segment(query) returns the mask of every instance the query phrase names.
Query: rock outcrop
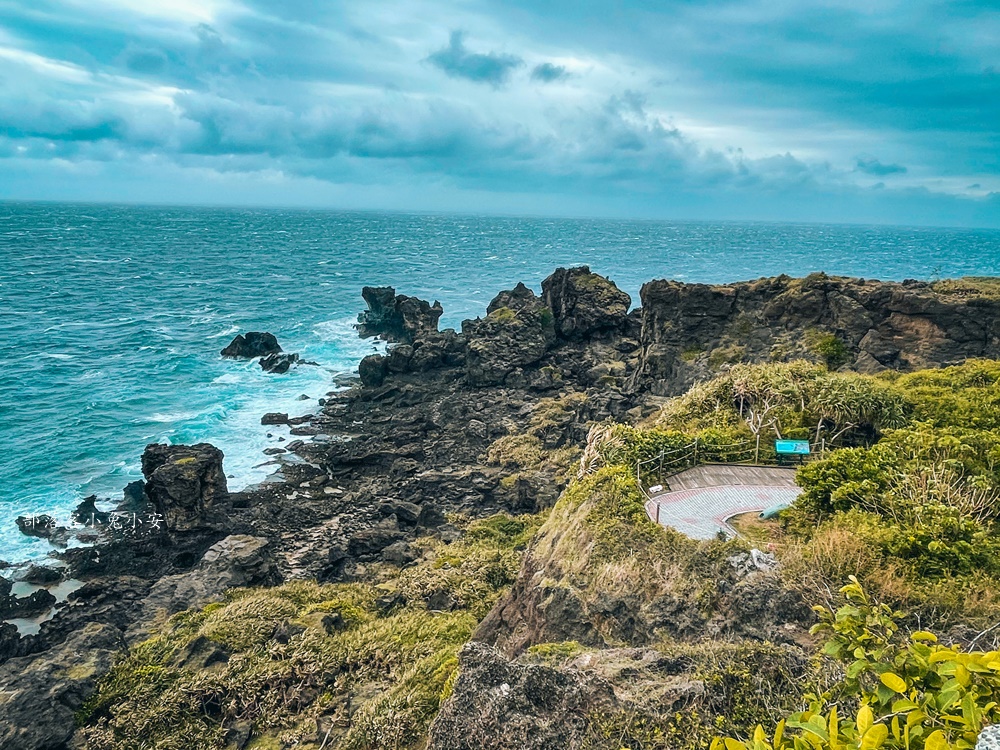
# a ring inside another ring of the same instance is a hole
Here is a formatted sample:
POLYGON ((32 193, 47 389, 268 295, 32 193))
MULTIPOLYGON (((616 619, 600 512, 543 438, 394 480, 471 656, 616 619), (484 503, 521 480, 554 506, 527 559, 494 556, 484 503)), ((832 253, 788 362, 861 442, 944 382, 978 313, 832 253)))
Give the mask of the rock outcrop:
POLYGON ((199 607, 220 599, 226 589, 241 586, 265 586, 278 584, 281 580, 267 539, 245 535, 230 535, 210 547, 196 566, 188 572, 165 576, 155 583, 142 603, 141 613, 136 624, 129 632, 128 637, 131 642, 142 640, 156 623, 173 614, 192 607, 199 607))
POLYGON ((970 357, 1000 357, 1000 301, 985 296, 950 294, 931 283, 912 281, 897 283, 827 276, 817 273, 798 280, 783 276, 727 285, 690 284, 663 280, 649 282, 641 287, 642 361, 632 387, 673 396, 731 363, 806 358, 827 360, 834 367, 844 366, 867 373, 888 369, 911 370, 958 363, 970 357))
POLYGON ((273 334, 266 332, 249 332, 245 334, 237 334, 230 344, 221 351, 221 356, 228 358, 252 359, 282 352, 281 348, 273 334))
POLYGON ((466 343, 465 363, 468 383, 477 387, 502 384, 508 376, 523 367, 538 362, 555 342, 555 330, 553 313, 530 289, 519 283, 513 290, 502 292, 489 304, 486 318, 463 321, 462 333, 466 343))
POLYGON ((545 750, 580 747, 588 727, 588 715, 617 709, 618 701, 610 684, 599 677, 576 671, 562 670, 539 664, 519 664, 509 660, 497 650, 483 644, 471 643, 464 647, 460 655, 460 670, 452 696, 445 704, 432 727, 429 747, 435 750, 478 750, 483 747, 498 750, 545 750))
POLYGON ((362 338, 377 337, 389 342, 410 344, 418 338, 437 332, 439 319, 443 311, 439 302, 435 301, 433 305, 423 300, 403 295, 396 295, 393 287, 364 287, 361 294, 369 309, 359 314, 357 328, 362 338))
POLYGON ((553 315, 558 335, 563 338, 580 340, 597 333, 608 332, 622 332, 625 327, 631 301, 630 295, 617 288, 609 279, 591 272, 587 265, 569 269, 558 269, 542 282, 542 299, 553 315))
POLYGON ((207 442, 190 446, 151 444, 146 447, 141 460, 143 474, 146 479, 145 493, 163 519, 167 532, 183 532, 221 529, 228 526, 231 503, 223 467, 223 452, 207 442))
POLYGON ((36 655, 10 659, 0 667, 0 747, 15 750, 55 750, 68 747, 76 728, 75 714, 93 691, 97 678, 107 671, 115 654, 124 647, 121 632, 111 625, 91 623, 72 635, 60 646, 36 655))
POLYGON ((274 353, 262 357, 259 361, 260 368, 266 372, 277 374, 284 374, 294 365, 299 363, 300 359, 299 355, 295 353, 274 353))

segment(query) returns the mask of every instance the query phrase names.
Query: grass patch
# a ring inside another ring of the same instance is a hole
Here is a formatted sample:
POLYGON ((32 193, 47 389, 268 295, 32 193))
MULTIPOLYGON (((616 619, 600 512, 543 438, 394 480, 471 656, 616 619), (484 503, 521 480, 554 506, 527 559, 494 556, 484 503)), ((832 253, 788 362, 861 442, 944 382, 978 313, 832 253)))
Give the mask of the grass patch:
POLYGON ((516 576, 525 545, 543 519, 500 515, 469 524, 462 540, 448 545, 429 537, 417 543, 424 553, 419 563, 401 571, 389 565, 380 571, 379 584, 326 584, 299 580, 268 589, 235 589, 227 592, 225 601, 174 615, 153 638, 130 649, 99 682, 98 689, 77 716, 92 750, 122 750, 141 747, 176 750, 225 748, 227 733, 236 726, 250 725, 257 747, 318 747, 325 735, 320 726, 331 728, 326 747, 356 750, 419 747, 455 676, 458 650, 516 576), (187 655, 205 649, 222 654, 209 670, 185 662, 187 655), (377 599, 388 591, 394 591, 405 603, 389 612, 379 607, 377 599), (453 606, 449 611, 431 611, 425 601, 442 592, 453 606))

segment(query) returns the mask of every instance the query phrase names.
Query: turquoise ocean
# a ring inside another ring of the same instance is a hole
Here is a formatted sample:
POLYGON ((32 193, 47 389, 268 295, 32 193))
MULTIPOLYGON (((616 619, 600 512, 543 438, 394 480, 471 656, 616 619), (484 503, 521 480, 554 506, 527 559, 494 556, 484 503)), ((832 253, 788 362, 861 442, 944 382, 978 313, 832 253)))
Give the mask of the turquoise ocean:
POLYGON ((584 264, 614 280, 638 302, 639 285, 654 278, 721 283, 778 274, 802 275, 814 271, 894 280, 1000 274, 1000 231, 869 226, 522 218, 320 211, 151 207, 36 203, 0 203, 0 559, 18 561, 45 556, 50 545, 21 535, 13 522, 17 515, 48 513, 62 519, 87 494, 120 500, 123 485, 141 477, 138 460, 147 442, 211 442, 223 449, 231 489, 259 481, 274 469, 262 451, 287 433, 259 423, 263 412, 310 413, 338 374, 350 373, 376 344, 358 339, 352 325, 362 305, 362 285, 393 285, 400 292, 443 302, 443 326, 457 327, 463 318, 479 315, 496 292, 522 281, 538 290, 542 279, 556 267, 584 264), (255 363, 223 360, 218 353, 238 331, 273 331, 284 348, 321 364, 278 375, 264 374, 255 363))

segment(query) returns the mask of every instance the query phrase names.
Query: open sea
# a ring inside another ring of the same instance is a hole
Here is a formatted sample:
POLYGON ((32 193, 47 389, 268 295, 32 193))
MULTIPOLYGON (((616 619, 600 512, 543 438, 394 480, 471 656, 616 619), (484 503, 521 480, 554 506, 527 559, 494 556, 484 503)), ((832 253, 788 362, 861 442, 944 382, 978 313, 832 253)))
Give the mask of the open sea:
POLYGON ((0 559, 15 562, 47 555, 49 543, 22 536, 13 522, 17 515, 48 513, 62 519, 87 494, 120 500, 123 485, 140 477, 139 458, 147 442, 212 442, 222 449, 233 490, 261 480, 274 469, 262 452, 288 430, 259 425, 264 412, 310 413, 338 373, 349 373, 376 344, 358 339, 352 325, 362 305, 362 285, 393 285, 399 292, 443 302, 442 327, 457 327, 463 318, 479 316, 496 293, 521 281, 538 290, 542 279, 556 267, 584 264, 614 280, 638 302, 639 285, 655 277, 720 283, 779 274, 803 275, 815 271, 891 280, 1000 274, 1000 231, 866 226, 520 218, 292 210, 185 208, 0 202, 0 559), (284 348, 321 364, 280 375, 264 374, 254 362, 223 360, 218 353, 238 331, 273 331, 284 348))

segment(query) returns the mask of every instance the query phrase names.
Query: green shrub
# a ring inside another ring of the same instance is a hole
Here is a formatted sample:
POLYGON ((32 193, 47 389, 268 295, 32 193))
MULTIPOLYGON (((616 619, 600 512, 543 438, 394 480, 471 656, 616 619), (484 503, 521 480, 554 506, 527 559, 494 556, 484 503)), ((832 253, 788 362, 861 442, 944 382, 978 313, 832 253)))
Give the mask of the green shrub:
POLYGON ((846 344, 835 334, 814 331, 807 332, 806 339, 807 346, 813 353, 822 358, 829 370, 835 370, 848 362, 850 357, 846 344))
POLYGON ((464 538, 450 544, 431 539, 421 540, 423 555, 418 563, 402 570, 387 565, 382 584, 322 584, 299 580, 268 589, 230 589, 223 602, 174 615, 154 637, 130 649, 103 678, 77 717, 93 750, 120 750, 143 747, 208 750, 225 748, 227 731, 236 724, 249 724, 259 747, 307 746, 316 736, 318 717, 325 716, 334 726, 327 747, 357 750, 418 747, 455 677, 458 650, 517 575, 523 549, 542 518, 500 515, 469 524, 464 538), (431 593, 448 592, 456 608, 445 612, 430 611, 424 602, 431 593), (223 656, 207 669, 185 661, 188 653, 215 650, 223 656), (406 603, 388 612, 376 606, 376 599, 389 591, 397 592, 406 603), (337 625, 329 631, 322 614, 339 613, 337 625), (359 709, 352 717, 345 711, 352 703, 359 709))
POLYGON ((926 631, 904 633, 899 626, 900 614, 871 600, 855 579, 841 590, 848 602, 835 612, 817 606, 821 621, 812 631, 828 636, 822 655, 843 665, 843 678, 823 693, 802 696, 809 709, 779 720, 773 732, 766 732, 759 724, 750 740, 715 739, 711 750, 875 750, 879 748, 915 750, 970 750, 983 726, 1000 722, 1000 655, 996 652, 977 652, 939 645, 936 636, 926 631))

